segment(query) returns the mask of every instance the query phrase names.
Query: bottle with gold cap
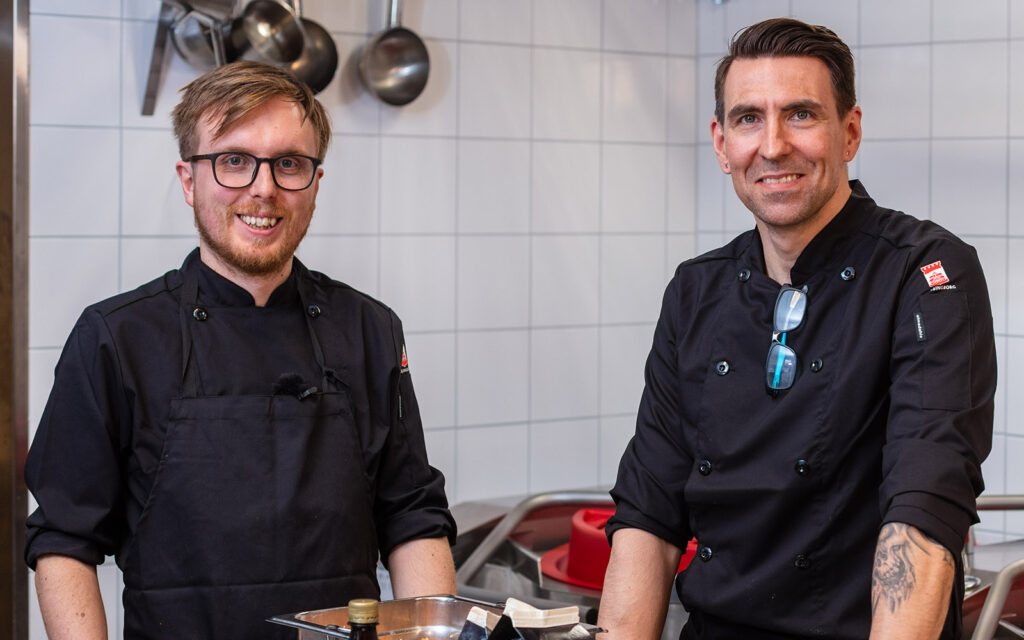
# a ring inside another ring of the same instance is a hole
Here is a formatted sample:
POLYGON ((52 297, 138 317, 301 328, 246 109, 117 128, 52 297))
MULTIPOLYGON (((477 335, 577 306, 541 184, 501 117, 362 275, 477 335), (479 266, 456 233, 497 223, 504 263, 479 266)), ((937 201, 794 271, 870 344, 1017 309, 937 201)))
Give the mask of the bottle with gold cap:
POLYGON ((379 620, 379 601, 372 599, 355 599, 348 602, 348 615, 351 640, 378 640, 377 627, 379 620))

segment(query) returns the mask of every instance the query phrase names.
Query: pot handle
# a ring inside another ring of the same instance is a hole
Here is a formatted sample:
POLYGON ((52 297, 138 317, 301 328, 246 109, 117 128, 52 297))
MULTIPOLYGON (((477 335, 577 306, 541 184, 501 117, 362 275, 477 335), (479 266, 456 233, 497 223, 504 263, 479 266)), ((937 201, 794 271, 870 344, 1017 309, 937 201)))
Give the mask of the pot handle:
POLYGON ((150 116, 154 114, 157 95, 159 91, 166 56, 167 40, 176 11, 176 5, 166 1, 162 3, 158 21, 142 108, 141 115, 150 116))
POLYGON ((401 0, 389 0, 388 23, 388 30, 398 27, 401 23, 401 0))

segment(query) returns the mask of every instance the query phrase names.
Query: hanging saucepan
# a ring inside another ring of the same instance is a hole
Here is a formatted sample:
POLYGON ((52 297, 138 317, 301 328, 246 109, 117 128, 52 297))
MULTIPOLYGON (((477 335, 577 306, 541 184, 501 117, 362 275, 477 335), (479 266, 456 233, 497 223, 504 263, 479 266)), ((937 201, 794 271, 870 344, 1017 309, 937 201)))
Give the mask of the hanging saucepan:
POLYGON ((223 34, 225 28, 223 23, 199 11, 189 11, 175 21, 170 29, 171 40, 174 47, 181 57, 193 67, 203 70, 222 65, 226 62, 225 44, 223 34))
POLYGON ((301 55, 288 65, 289 70, 297 77, 308 85, 314 93, 318 93, 328 86, 333 78, 338 66, 338 50, 329 32, 319 24, 302 16, 299 0, 291 0, 293 10, 300 20, 305 36, 301 55))
POLYGON ((297 59, 302 53, 304 41, 303 28, 297 16, 289 6, 278 0, 252 0, 245 7, 241 15, 232 22, 227 53, 228 60, 243 59, 255 60, 268 63, 289 63, 297 59))
POLYGON ((400 26, 400 0, 390 0, 388 29, 375 37, 367 44, 360 58, 359 69, 362 81, 370 92, 385 103, 397 106, 408 104, 421 94, 426 84, 429 72, 429 56, 423 41, 413 32, 400 26))
POLYGON ((316 22, 304 18, 300 18, 305 34, 304 46, 301 55, 288 66, 291 72, 310 87, 314 93, 318 93, 328 86, 333 78, 338 66, 338 52, 335 44, 329 32, 316 22))

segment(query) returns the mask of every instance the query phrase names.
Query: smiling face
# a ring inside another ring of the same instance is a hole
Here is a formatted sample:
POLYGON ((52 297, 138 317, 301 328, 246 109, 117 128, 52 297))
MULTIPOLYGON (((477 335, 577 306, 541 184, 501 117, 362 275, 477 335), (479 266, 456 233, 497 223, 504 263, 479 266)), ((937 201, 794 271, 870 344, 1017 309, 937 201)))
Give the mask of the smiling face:
MULTIPOLYGON (((194 163, 180 161, 176 166, 187 203, 194 208, 195 221, 200 235, 200 255, 202 260, 215 271, 236 282, 253 278, 265 278, 273 281, 282 280, 290 273, 292 257, 308 228, 312 215, 322 169, 318 169, 310 187, 301 191, 286 191, 275 185, 268 163, 261 163, 255 181, 248 187, 237 189, 223 187, 215 181, 210 161, 199 160, 194 163)), ((246 152, 258 157, 275 157, 287 154, 317 155, 316 134, 297 103, 277 98, 271 100, 253 111, 221 137, 214 138, 217 122, 204 118, 198 125, 197 155, 226 151, 246 152)))
POLYGON ((780 233, 794 232, 809 239, 828 223, 843 206, 850 194, 846 163, 852 160, 859 146, 861 112, 858 106, 839 116, 827 66, 815 57, 738 58, 732 62, 724 83, 724 122, 713 119, 711 129, 715 151, 722 170, 731 176, 737 196, 753 213, 760 229, 780 233))

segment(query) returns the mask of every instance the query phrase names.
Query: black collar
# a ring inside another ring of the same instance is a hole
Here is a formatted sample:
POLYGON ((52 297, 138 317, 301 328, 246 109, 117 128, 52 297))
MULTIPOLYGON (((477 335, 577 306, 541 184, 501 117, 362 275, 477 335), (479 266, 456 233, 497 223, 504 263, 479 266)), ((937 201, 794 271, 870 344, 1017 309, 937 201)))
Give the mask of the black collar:
MULTIPOLYGON (((197 270, 200 297, 205 303, 214 306, 242 307, 255 306, 255 301, 251 294, 240 286, 219 274, 200 260, 198 247, 186 257, 181 269, 183 273, 197 270)), ((266 307, 277 307, 298 304, 299 298, 297 287, 298 274, 307 270, 297 259, 293 257, 293 268, 287 279, 273 291, 267 302, 266 307)))
MULTIPOLYGON (((846 256, 847 248, 857 231, 861 229, 876 206, 859 180, 850 180, 851 196, 839 212, 808 244, 801 253, 791 270, 791 280, 794 285, 800 286, 816 274, 838 265, 846 256)), ((764 260, 763 245, 756 226, 749 238, 749 243, 741 250, 740 259, 745 262, 749 268, 765 273, 766 268, 764 260)))

